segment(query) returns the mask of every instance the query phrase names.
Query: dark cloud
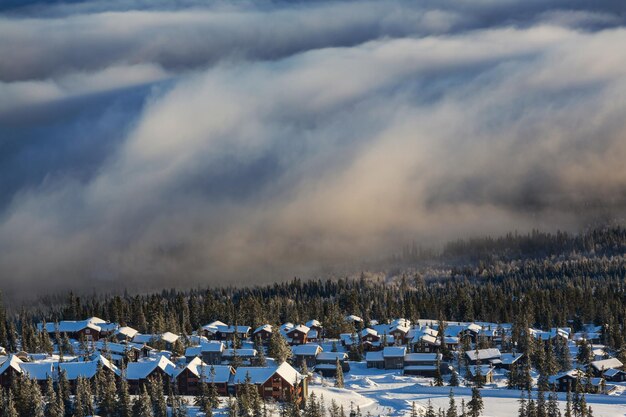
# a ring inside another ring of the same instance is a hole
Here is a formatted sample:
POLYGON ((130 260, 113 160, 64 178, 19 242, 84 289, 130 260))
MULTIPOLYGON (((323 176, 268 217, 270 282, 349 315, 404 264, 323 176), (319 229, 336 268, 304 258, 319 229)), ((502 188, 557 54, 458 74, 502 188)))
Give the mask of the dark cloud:
POLYGON ((5 290, 25 296, 33 285, 42 290, 125 287, 139 289, 191 284, 266 282, 353 265, 391 253, 404 241, 419 238, 426 244, 473 233, 498 233, 535 227, 576 229, 597 219, 623 216, 626 193, 626 139, 626 64, 624 14, 617 2, 499 1, 449 2, 250 2, 213 4, 126 1, 37 4, 9 11, 0 20, 0 57, 10 53, 13 59, 0 61, 0 276, 5 290))

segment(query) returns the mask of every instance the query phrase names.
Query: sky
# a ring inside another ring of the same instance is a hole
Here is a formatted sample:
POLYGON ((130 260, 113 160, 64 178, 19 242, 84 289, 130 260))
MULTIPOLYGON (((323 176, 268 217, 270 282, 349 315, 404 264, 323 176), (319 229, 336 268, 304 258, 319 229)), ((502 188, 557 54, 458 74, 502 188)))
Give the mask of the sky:
POLYGON ((278 1, 114 0, 58 1, 0 0, 0 283, 4 292, 16 297, 52 292, 129 289, 262 283, 332 273, 338 266, 384 258, 412 240, 428 247, 455 238, 537 228, 575 230, 624 216, 626 197, 626 8, 621 0, 564 0, 278 1))

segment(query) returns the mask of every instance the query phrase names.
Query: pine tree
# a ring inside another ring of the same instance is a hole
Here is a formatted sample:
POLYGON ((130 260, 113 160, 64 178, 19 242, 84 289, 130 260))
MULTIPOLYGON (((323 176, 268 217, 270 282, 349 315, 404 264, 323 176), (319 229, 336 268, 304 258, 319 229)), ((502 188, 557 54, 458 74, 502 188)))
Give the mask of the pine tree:
POLYGON ((410 417, 419 417, 419 414, 418 414, 415 401, 413 401, 411 405, 411 410, 410 417))
POLYGON ((565 410, 564 417, 572 417, 572 404, 571 391, 568 386, 568 388, 566 396, 566 406, 565 410))
POLYGON ((449 393, 449 404, 445 417, 457 417, 457 410, 453 390, 451 389, 449 393))
POLYGON ((477 387, 472 387, 472 398, 468 404, 469 416, 472 417, 479 417, 483 410, 484 406, 480 391, 477 387))
POLYGON ((124 374, 120 380, 119 389, 117 393, 117 403, 116 408, 118 412, 118 417, 132 417, 132 412, 133 412, 131 399, 129 391, 128 383, 124 374))
POLYGON ((518 417, 527 417, 528 413, 528 408, 526 398, 524 394, 524 391, 521 391, 521 395, 519 401, 518 399, 519 404, 518 413, 518 417))
POLYGON ((427 411, 426 409, 425 417, 437 417, 432 404, 431 400, 429 398, 428 402, 427 411))
POLYGON ((552 391, 549 395, 548 400, 547 413, 547 417, 561 417, 561 415, 558 403, 558 398, 556 393, 552 391))
POLYGON ((139 396, 135 400, 133 407, 133 417, 155 417, 153 411, 151 400, 146 387, 144 386, 139 396))
POLYGON ((338 358, 336 360, 336 374, 335 387, 339 388, 343 388, 344 386, 344 382, 343 369, 340 362, 338 358))
POLYGON ((437 355, 435 374, 434 381, 434 385, 438 387, 444 386, 444 383, 441 372, 441 362, 438 356, 437 355))
POLYGON ((161 377, 157 373, 157 376, 150 378, 149 383, 149 395, 151 399, 153 409, 154 417, 167 417, 167 407, 164 395, 163 388, 163 383, 161 377))
POLYGON ((211 408, 216 408, 219 406, 219 395, 217 387, 215 383, 215 374, 216 376, 215 368, 211 365, 210 371, 210 375, 211 381, 208 387, 208 402, 211 408))
POLYGON ((4 417, 19 417, 19 415, 17 409, 15 405, 15 401, 13 393, 11 389, 9 389, 7 393, 6 403, 6 407, 4 413, 4 417))
POLYGON ((281 364, 292 357, 292 350, 285 339, 280 332, 274 331, 271 335, 268 347, 268 355, 273 358, 274 358, 277 363, 281 364))
POLYGON ((99 384, 100 384, 98 400, 98 414, 104 417, 115 417, 117 410, 117 388, 113 374, 110 370, 100 367, 100 373, 99 384))
POLYGON ((451 373, 450 381, 449 385, 453 387, 455 387, 459 386, 459 381, 457 372, 453 369, 451 373))

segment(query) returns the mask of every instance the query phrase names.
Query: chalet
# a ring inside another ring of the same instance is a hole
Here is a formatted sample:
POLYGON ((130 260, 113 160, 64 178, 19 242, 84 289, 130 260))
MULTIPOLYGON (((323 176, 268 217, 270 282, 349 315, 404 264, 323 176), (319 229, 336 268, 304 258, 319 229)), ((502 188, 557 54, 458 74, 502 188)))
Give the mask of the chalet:
POLYGON ((66 335, 71 339, 79 340, 83 338, 88 341, 97 340, 100 338, 102 328, 96 323, 105 321, 95 318, 79 321, 63 321, 56 323, 39 323, 37 326, 39 331, 45 331, 54 339, 58 333, 61 336, 66 335))
POLYGON ((226 324, 218 320, 216 320, 206 325, 202 326, 202 334, 210 340, 214 339, 216 334, 218 333, 218 327, 227 326, 226 324))
POLYGON ((165 385, 176 374, 176 366, 166 358, 162 356, 157 360, 134 362, 129 363, 126 370, 126 377, 131 393, 138 394, 143 386, 147 385, 151 377, 160 376, 165 385))
POLYGON ((136 334, 133 338, 133 343, 141 344, 145 344, 153 347, 157 347, 158 345, 162 344, 165 349, 170 350, 172 349, 175 343, 179 340, 180 336, 170 332, 166 332, 161 334, 136 334))
POLYGON ((106 343, 99 341, 94 344, 96 351, 110 358, 116 364, 120 364, 130 362, 136 362, 142 355, 142 350, 135 346, 137 345, 116 343, 106 343))
POLYGON ((469 373, 468 377, 475 381, 479 374, 483 384, 490 384, 494 382, 493 373, 493 368, 489 365, 473 365, 468 367, 469 373))
POLYGON ((310 341, 314 341, 314 342, 319 340, 322 339, 323 335, 323 328, 321 324, 318 320, 312 319, 314 320, 310 320, 304 325, 310 329, 308 334, 307 335, 307 339, 310 341))
POLYGON ((441 374, 444 374, 448 369, 441 364, 442 355, 438 353, 408 353, 404 359, 404 375, 434 376, 437 372, 438 367, 441 374))
POLYGON ((214 341, 204 343, 199 346, 194 346, 188 347, 185 351, 185 358, 188 363, 192 361, 195 357, 200 357, 205 364, 210 365, 216 365, 221 364, 223 358, 224 346, 223 342, 214 341))
POLYGON ((293 399, 295 394, 297 403, 302 403, 308 396, 308 387, 306 378, 292 367, 292 366, 285 362, 278 366, 266 367, 239 367, 232 379, 231 383, 235 394, 242 389, 243 385, 248 382, 256 386, 260 394, 263 399, 272 399, 278 401, 285 401, 293 399))
POLYGON ((339 336, 342 346, 349 347, 353 345, 357 345, 358 343, 358 335, 354 333, 341 333, 339 336))
POLYGON ((611 369, 607 369, 602 375, 602 376, 606 381, 615 382, 622 382, 626 381, 626 372, 623 371, 618 369, 612 368, 611 369))
POLYGON ((435 330, 427 327, 416 330, 416 331, 412 333, 412 337, 410 341, 411 350, 416 353, 425 353, 438 352, 440 347, 440 341, 437 336, 438 336, 438 332, 435 330))
POLYGON ((501 356, 499 349, 493 348, 487 349, 480 349, 468 351, 466 353, 466 358, 469 364, 474 365, 480 362, 480 364, 488 364, 495 360, 500 360, 501 356))
POLYGON ((131 327, 125 326, 117 329, 114 334, 114 338, 118 341, 121 342, 125 342, 132 341, 132 340, 139 332, 131 327))
POLYGON ((444 332, 444 336, 452 337, 456 337, 461 339, 468 337, 471 342, 476 342, 478 337, 479 332, 481 331, 482 327, 476 324, 472 323, 456 323, 452 324, 447 324, 444 332))
POLYGON ((310 329, 306 326, 302 325, 297 325, 286 332, 288 342, 292 345, 301 345, 307 343, 307 335, 310 329))
POLYGON ((234 370, 231 366, 211 365, 206 364, 198 357, 190 362, 183 368, 178 371, 174 377, 177 383, 179 391, 182 395, 196 395, 199 393, 201 380, 208 384, 214 383, 219 394, 223 396, 228 396, 228 384, 232 375, 234 375, 234 370))
POLYGON ((404 358, 406 354, 406 347, 385 347, 382 352, 383 353, 384 365, 385 369, 404 369, 404 358))
POLYGON ((316 365, 316 357, 322 352, 322 348, 316 344, 306 344, 302 345, 296 345, 292 347, 293 357, 293 362, 295 366, 301 367, 303 363, 306 363, 307 367, 312 368, 316 365))
POLYGON ((316 359, 317 363, 315 367, 315 371, 319 372, 325 377, 333 377, 336 375, 337 367, 337 361, 338 361, 344 373, 350 371, 350 366, 348 360, 347 362, 348 356, 345 352, 322 352, 318 354, 316 359))
POLYGON ((383 355, 383 351, 370 351, 366 353, 366 364, 367 368, 383 369, 385 368, 385 364, 383 355))
POLYGON ((230 340, 235 336, 240 339, 247 339, 249 336, 251 328, 249 326, 245 326, 237 325, 238 326, 230 325, 217 325, 217 331, 213 337, 217 340, 230 340))
POLYGON ((262 343, 268 343, 272 335, 272 327, 270 324, 266 324, 261 326, 254 330, 253 335, 253 339, 260 339, 262 343))
POLYGON ((256 357, 258 352, 254 349, 247 348, 235 349, 229 348, 224 350, 222 356, 223 361, 229 362, 229 363, 233 361, 234 357, 237 356, 241 359, 244 364, 251 364, 252 360, 256 357))
POLYGON ((523 357, 523 353, 503 353, 499 359, 493 359, 489 362, 497 369, 510 370, 513 365, 517 363, 523 357))
POLYGON ((0 358, 0 386, 6 389, 10 387, 12 382, 14 378, 18 377, 22 372, 21 366, 23 362, 20 358, 15 355, 11 354, 11 355, 0 358))
POLYGON ((71 389, 75 390, 76 386, 76 382, 79 377, 85 378, 88 380, 93 381, 96 375, 99 366, 101 366, 104 372, 111 372, 116 378, 116 379, 121 377, 121 373, 120 369, 99 353, 95 358, 89 361, 79 362, 64 362, 56 364, 56 367, 59 372, 64 372, 66 377, 70 384, 71 389))
POLYGON ((555 390, 561 392, 574 391, 576 388, 576 384, 579 383, 583 391, 590 393, 596 393, 601 392, 604 385, 604 379, 600 377, 592 378, 587 378, 583 371, 575 369, 552 377, 548 380, 555 390))
POLYGON ((590 367, 594 375, 599 377, 602 376, 605 371, 611 369, 622 369, 624 365, 619 359, 615 358, 610 358, 608 359, 598 360, 590 363, 590 367))
POLYGON ((407 343, 407 335, 410 329, 410 327, 404 324, 400 323, 399 324, 395 324, 390 327, 389 334, 393 336, 396 344, 403 345, 407 343))

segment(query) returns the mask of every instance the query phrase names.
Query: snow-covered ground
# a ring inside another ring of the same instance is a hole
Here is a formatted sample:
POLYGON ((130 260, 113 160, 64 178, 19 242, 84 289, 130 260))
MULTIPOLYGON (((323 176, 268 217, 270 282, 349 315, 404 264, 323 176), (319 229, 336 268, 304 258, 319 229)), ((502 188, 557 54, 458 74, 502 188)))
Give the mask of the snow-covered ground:
MULTIPOLYGON (((315 377, 310 386, 310 392, 314 392, 318 398, 323 395, 325 401, 329 404, 332 399, 343 406, 346 411, 350 409, 351 403, 353 407, 359 407, 364 416, 369 412, 375 416, 409 416, 413 401, 419 409, 426 408, 430 399, 435 409, 448 407, 450 387, 432 387, 428 378, 404 376, 398 371, 390 371, 367 369, 363 363, 352 363, 350 373, 345 374, 345 389, 333 388, 334 380, 315 377)), ((484 417, 517 416, 520 391, 486 386, 481 392, 485 404, 484 417)), ((588 395, 587 402, 592 406, 595 417, 626 417, 626 396, 618 395, 588 395)), ((461 400, 470 401, 471 389, 466 387, 457 387, 453 389, 457 405, 460 409, 461 400)), ((564 408, 565 393, 559 397, 564 408)))

